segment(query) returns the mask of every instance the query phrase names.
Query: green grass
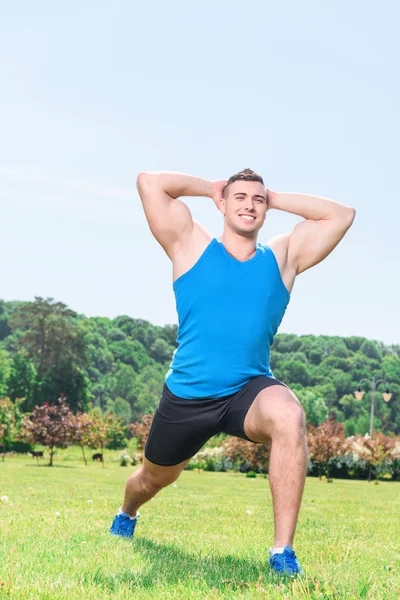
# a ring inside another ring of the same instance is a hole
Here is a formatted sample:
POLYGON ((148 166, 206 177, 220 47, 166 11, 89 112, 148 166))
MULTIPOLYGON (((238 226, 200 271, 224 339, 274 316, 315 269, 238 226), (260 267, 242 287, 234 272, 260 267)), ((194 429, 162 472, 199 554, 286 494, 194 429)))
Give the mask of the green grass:
POLYGON ((105 469, 96 463, 86 467, 80 462, 77 449, 69 449, 55 457, 55 467, 49 468, 28 457, 10 457, 0 464, 0 496, 8 495, 8 502, 0 502, 0 598, 53 600, 146 599, 303 599, 359 599, 388 600, 400 598, 400 483, 386 482, 376 485, 365 482, 337 480, 330 484, 311 478, 307 480, 295 543, 295 549, 306 575, 305 580, 282 580, 266 567, 268 548, 273 540, 273 528, 271 498, 267 480, 260 476, 253 480, 241 474, 184 472, 175 487, 170 486, 142 508, 134 541, 111 537, 109 531, 113 515, 121 503, 124 485, 131 468, 119 467, 118 452, 109 453, 105 469))

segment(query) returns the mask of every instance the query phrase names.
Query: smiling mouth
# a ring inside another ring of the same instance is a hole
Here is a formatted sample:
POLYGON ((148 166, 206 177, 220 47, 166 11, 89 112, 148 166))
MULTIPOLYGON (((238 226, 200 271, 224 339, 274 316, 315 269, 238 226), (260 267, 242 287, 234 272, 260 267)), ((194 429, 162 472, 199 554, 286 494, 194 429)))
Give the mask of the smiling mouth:
POLYGON ((239 215, 242 219, 243 220, 248 221, 246 222, 251 222, 255 220, 255 217, 254 217, 250 215, 239 215))

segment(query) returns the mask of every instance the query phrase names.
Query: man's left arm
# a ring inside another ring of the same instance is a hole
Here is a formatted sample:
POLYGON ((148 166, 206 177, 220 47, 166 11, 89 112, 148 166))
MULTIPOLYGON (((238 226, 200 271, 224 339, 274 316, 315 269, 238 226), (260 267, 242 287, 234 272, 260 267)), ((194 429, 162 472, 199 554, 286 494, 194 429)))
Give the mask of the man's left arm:
POLYGON ((305 219, 296 225, 288 237, 287 260, 298 274, 317 264, 327 257, 338 244, 352 224, 355 216, 355 209, 332 200, 317 196, 293 193, 280 193, 267 189, 267 195, 268 209, 278 209, 301 216, 305 219))

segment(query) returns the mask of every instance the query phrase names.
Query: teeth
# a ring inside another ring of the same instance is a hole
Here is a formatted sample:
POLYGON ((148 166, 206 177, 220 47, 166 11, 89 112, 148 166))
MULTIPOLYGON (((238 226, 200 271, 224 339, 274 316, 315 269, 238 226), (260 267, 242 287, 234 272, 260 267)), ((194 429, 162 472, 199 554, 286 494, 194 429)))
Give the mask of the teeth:
POLYGON ((254 220, 254 217, 241 215, 242 218, 246 220, 254 220))

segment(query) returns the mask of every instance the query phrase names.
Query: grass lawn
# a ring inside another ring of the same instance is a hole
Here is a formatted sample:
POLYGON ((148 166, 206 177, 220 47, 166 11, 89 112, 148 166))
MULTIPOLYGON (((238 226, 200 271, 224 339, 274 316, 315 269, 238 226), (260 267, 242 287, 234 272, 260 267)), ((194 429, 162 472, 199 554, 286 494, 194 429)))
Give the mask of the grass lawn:
POLYGON ((58 600, 141 599, 286 599, 290 598, 400 600, 400 483, 385 482, 377 484, 357 481, 336 480, 330 484, 311 478, 307 481, 294 547, 307 578, 303 580, 282 580, 267 568, 267 551, 273 540, 273 527, 271 498, 267 480, 261 476, 253 479, 235 473, 184 472, 175 485, 166 489, 141 509, 141 515, 133 541, 109 536, 109 529, 114 513, 120 507, 125 481, 132 468, 119 466, 118 453, 108 453, 105 469, 98 463, 84 467, 75 448, 56 454, 54 467, 50 468, 26 456, 8 457, 0 465, 0 497, 7 496, 9 501, 0 501, 0 598, 58 600))

